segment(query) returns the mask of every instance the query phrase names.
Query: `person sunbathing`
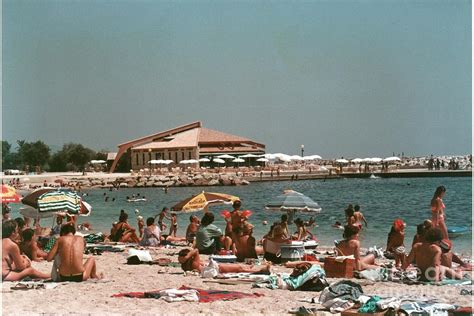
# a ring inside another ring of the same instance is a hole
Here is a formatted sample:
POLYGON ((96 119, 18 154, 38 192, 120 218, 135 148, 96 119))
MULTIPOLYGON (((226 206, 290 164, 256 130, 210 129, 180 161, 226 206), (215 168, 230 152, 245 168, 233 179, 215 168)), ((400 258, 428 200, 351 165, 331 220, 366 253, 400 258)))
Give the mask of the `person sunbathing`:
POLYGON ((22 237, 22 241, 20 244, 20 249, 24 254, 28 256, 28 258, 34 261, 41 261, 47 258, 48 253, 39 248, 37 242, 37 237, 33 229, 27 229, 21 232, 22 237))
MULTIPOLYGON (((181 264, 181 268, 185 271, 191 271, 196 270, 201 273, 206 264, 201 261, 198 249, 182 249, 178 254, 178 262, 181 264)), ((218 263, 219 273, 253 273, 270 274, 270 264, 265 265, 261 266, 257 266, 241 264, 225 263, 218 263)))
POLYGON ((393 257, 395 260, 395 267, 399 268, 403 264, 405 257, 405 249, 404 242, 405 230, 406 224, 400 219, 394 220, 394 222, 388 235, 386 252, 386 256, 393 257))
POLYGON ((429 228, 424 235, 424 242, 416 243, 412 248, 402 267, 404 271, 411 263, 415 263, 419 271, 419 279, 422 281, 440 281, 446 277, 453 279, 461 279, 463 278, 462 274, 458 273, 451 269, 441 265, 441 260, 442 252, 439 245, 443 238, 442 231, 438 228, 429 228))
POLYGON ((277 264, 281 263, 280 250, 280 246, 283 244, 288 244, 292 241, 286 237, 284 229, 278 222, 271 226, 273 227, 272 231, 268 234, 266 236, 263 241, 264 256, 265 260, 267 260, 277 264))
POLYGON ((146 222, 147 226, 144 230, 143 237, 139 244, 142 246, 151 246, 155 247, 160 245, 161 239, 161 232, 158 226, 154 224, 155 218, 153 217, 149 217, 146 222))
POLYGON ((374 254, 369 254, 363 257, 360 256, 360 242, 358 239, 359 228, 353 225, 345 225, 343 236, 344 240, 340 241, 336 244, 336 251, 339 256, 349 256, 353 255, 355 260, 354 263, 354 268, 356 271, 360 271, 379 267, 375 263, 375 258, 376 258, 374 254))
POLYGON ((74 225, 66 224, 61 227, 60 236, 56 241, 46 259, 50 261, 54 260, 55 256, 58 255, 60 260, 59 271, 59 275, 60 281, 81 282, 89 279, 90 278, 100 279, 104 276, 101 274, 97 274, 96 265, 94 258, 88 258, 83 264, 83 255, 86 242, 82 236, 75 236, 76 231, 74 225))
POLYGON ((18 245, 13 240, 18 236, 18 230, 17 223, 13 220, 7 220, 2 223, 2 281, 19 281, 26 277, 42 279, 49 279, 52 275, 40 272, 31 267, 31 261, 25 256, 21 255, 18 245))
POLYGON ((135 232, 136 230, 129 225, 127 219, 128 221, 128 214, 124 212, 120 214, 118 223, 113 225, 109 239, 116 242, 123 242, 125 243, 130 242, 137 243, 140 241, 138 237, 135 232))
POLYGON ((459 266, 457 270, 472 270, 472 265, 463 261, 456 254, 452 252, 452 242, 448 239, 443 239, 440 243, 440 247, 442 251, 441 260, 441 265, 446 267, 448 268, 452 268, 452 264, 453 262, 459 264, 459 266))
POLYGON ((256 245, 256 239, 252 236, 253 230, 253 225, 249 223, 245 223, 242 229, 242 236, 238 237, 234 244, 236 251, 237 261, 242 262, 247 258, 257 258, 256 245))

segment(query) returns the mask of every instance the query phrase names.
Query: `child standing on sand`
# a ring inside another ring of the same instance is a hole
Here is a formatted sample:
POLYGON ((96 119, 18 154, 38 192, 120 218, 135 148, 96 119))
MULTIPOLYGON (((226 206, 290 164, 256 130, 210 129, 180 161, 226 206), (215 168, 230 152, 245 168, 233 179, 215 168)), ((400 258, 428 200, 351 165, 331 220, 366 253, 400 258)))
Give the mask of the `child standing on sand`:
POLYGON ((177 217, 175 212, 172 212, 171 215, 171 221, 170 225, 169 236, 173 236, 176 237, 177 230, 178 226, 177 221, 177 217))

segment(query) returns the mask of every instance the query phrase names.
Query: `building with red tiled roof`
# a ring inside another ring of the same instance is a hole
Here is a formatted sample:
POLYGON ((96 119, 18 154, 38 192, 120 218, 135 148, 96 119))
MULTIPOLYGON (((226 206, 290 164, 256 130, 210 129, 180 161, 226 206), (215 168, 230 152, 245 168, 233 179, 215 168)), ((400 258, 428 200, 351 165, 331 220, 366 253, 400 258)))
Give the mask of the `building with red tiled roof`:
POLYGON ((202 127, 201 122, 196 122, 126 142, 118 145, 118 151, 112 164, 110 172, 114 172, 121 157, 127 152, 130 156, 130 161, 131 169, 136 170, 150 167, 148 163, 151 160, 171 160, 176 164, 183 160, 206 158, 210 158, 224 154, 228 154, 236 157, 242 155, 249 154, 260 155, 265 153, 265 145, 246 138, 202 127))

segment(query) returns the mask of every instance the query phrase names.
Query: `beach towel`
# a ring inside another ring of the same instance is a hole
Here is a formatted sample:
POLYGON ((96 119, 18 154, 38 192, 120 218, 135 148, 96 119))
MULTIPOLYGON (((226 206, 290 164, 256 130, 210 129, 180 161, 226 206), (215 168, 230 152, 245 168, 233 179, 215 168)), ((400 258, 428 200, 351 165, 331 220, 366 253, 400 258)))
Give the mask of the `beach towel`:
POLYGON ((98 233, 85 235, 84 238, 87 243, 94 243, 103 242, 105 238, 103 234, 100 232, 98 233))
POLYGON ((347 280, 341 280, 331 284, 323 290, 319 298, 319 303, 329 310, 333 313, 340 312, 348 309, 352 307, 358 299, 363 293, 362 287, 358 284, 354 282, 347 280))
POLYGON ((167 301, 170 302, 178 301, 179 299, 173 297, 180 297, 184 298, 180 300, 190 300, 194 298, 191 292, 197 293, 198 301, 201 303, 207 303, 215 301, 227 301, 244 298, 255 298, 265 295, 258 293, 245 293, 232 291, 220 290, 206 290, 193 288, 182 286, 178 289, 170 289, 145 292, 135 292, 114 294, 112 297, 148 298, 153 298, 158 299, 162 298, 167 301), (185 292, 179 292, 181 291, 187 291, 185 292))
POLYGON ((320 291, 328 285, 325 279, 325 273, 323 269, 318 265, 312 265, 307 271, 297 276, 292 276, 287 273, 283 273, 280 275, 271 275, 263 281, 258 281, 251 286, 254 287, 276 289, 301 290, 316 290, 320 291))
POLYGON ((448 316, 450 310, 454 310, 456 308, 454 305, 439 303, 412 302, 403 302, 400 307, 400 310, 405 313, 409 316, 448 316))

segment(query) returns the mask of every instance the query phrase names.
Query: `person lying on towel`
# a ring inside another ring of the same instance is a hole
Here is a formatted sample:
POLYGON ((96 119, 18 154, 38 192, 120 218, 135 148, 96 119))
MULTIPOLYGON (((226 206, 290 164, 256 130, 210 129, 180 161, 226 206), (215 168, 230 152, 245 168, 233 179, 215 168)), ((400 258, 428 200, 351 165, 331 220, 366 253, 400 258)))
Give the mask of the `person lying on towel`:
POLYGON ((82 236, 75 236, 76 231, 74 225, 66 224, 61 227, 60 236, 56 241, 47 257, 47 261, 53 261, 56 255, 58 255, 61 261, 59 268, 60 281, 81 282, 91 278, 100 279, 104 276, 101 274, 97 274, 96 265, 94 258, 88 258, 83 264, 83 255, 86 242, 82 236))
MULTIPOLYGON (((181 266, 184 271, 192 271, 196 270, 201 273, 203 269, 207 264, 201 261, 198 249, 182 249, 178 254, 178 260, 181 266)), ((270 274, 270 264, 259 266, 247 265, 243 264, 225 263, 218 263, 219 273, 253 273, 270 274)))

